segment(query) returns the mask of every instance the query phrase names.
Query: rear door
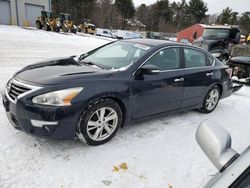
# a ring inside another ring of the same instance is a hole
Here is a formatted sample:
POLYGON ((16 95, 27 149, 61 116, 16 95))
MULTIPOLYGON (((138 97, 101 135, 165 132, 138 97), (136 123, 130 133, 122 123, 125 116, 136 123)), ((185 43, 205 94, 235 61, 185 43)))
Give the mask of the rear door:
POLYGON ((180 55, 181 49, 177 47, 173 47, 169 48, 165 48, 160 50, 149 59, 145 64, 150 64, 156 66, 160 69, 160 73, 155 75, 141 75, 137 77, 135 76, 132 87, 133 102, 132 107, 132 118, 135 119, 158 113, 169 111, 180 108, 183 91, 183 82, 182 80, 183 70, 181 70, 181 66, 180 55))
POLYGON ((185 68, 184 69, 184 91, 183 98, 182 107, 187 107, 199 104, 203 101, 204 96, 206 93, 208 89, 214 81, 215 71, 215 69, 213 65, 214 63, 214 59, 203 52, 197 49, 190 47, 185 47, 183 48, 184 64, 185 68))

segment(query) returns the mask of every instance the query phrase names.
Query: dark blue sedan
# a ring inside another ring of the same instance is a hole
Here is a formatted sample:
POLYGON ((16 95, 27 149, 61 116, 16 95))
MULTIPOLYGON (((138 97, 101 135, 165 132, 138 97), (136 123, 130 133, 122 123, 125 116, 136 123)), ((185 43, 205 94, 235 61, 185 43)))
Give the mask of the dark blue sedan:
POLYGON ((159 40, 141 39, 134 39, 115 42, 105 45, 80 56, 52 60, 28 66, 19 71, 8 81, 3 97, 3 101, 9 120, 15 128, 30 134, 56 139, 72 139, 76 136, 90 145, 98 145, 109 141, 116 133, 120 127, 129 121, 138 119, 161 113, 173 111, 181 111, 189 109, 196 109, 204 113, 210 113, 215 109, 220 99, 230 96, 233 90, 232 81, 230 77, 230 69, 207 52, 200 48, 193 46, 159 40))

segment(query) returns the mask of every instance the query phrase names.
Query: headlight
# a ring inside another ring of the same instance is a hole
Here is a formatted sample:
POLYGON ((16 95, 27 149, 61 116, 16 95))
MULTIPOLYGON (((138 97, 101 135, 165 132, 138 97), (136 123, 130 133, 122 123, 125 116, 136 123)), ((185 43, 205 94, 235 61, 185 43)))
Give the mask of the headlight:
POLYGON ((213 57, 214 56, 215 58, 219 58, 221 55, 221 53, 211 53, 213 57))
POLYGON ((56 106, 70 106, 73 99, 74 98, 84 89, 83 87, 79 87, 77 88, 73 88, 61 90, 56 91, 48 93, 43 94, 35 97, 32 99, 32 102, 35 104, 45 105, 56 106))

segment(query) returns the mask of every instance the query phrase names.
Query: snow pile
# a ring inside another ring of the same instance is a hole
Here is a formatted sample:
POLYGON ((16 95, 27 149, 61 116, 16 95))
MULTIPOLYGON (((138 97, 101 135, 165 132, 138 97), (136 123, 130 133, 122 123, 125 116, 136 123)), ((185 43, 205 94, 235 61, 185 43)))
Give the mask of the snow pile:
MULTIPOLYGON (((242 90, 221 102, 212 114, 205 115, 194 111, 167 116, 133 124, 121 129, 113 140, 103 146, 91 147, 83 144, 78 141, 55 141, 32 137, 14 129, 8 121, 2 106, 0 106, 0 188, 23 187, 27 188, 34 187, 89 187, 93 188, 108 187, 112 188, 123 187, 139 187, 158 188, 162 187, 187 188, 200 188, 207 182, 211 175, 215 174, 216 170, 202 152, 195 140, 195 132, 199 124, 206 119, 212 119, 220 124, 232 134, 234 148, 241 153, 250 143, 250 118, 249 114, 250 104, 250 88, 246 85, 242 90)), ((92 37, 60 34, 35 30, 27 30, 16 27, 0 26, 0 87, 3 88, 5 83, 15 71, 31 63, 49 58, 83 53, 89 50, 106 43, 107 41, 92 37)))

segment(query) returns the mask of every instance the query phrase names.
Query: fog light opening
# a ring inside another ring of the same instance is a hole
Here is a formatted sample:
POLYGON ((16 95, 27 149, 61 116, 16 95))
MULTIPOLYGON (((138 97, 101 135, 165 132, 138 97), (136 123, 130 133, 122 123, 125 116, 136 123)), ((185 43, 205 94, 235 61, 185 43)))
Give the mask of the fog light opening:
POLYGON ((45 126, 47 127, 50 126, 54 126, 58 125, 58 122, 49 121, 45 121, 35 120, 31 119, 31 123, 33 127, 37 127, 42 128, 45 126))

